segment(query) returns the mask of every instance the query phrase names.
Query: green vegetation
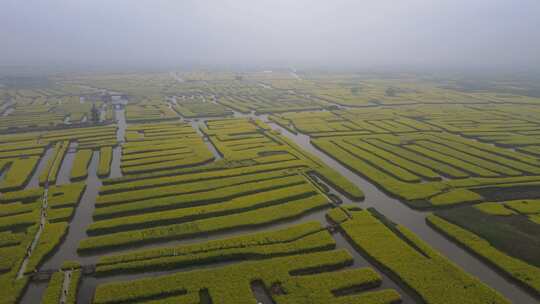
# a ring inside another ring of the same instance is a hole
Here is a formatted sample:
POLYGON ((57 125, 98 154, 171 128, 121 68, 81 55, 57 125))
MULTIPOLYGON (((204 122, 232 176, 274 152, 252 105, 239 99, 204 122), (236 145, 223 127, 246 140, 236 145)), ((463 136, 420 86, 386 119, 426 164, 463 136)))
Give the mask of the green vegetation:
POLYGON ((43 189, 41 188, 37 188, 33 189, 28 189, 11 192, 3 193, 0 197, 0 203, 5 204, 5 203, 22 202, 32 202, 40 198, 43 194, 43 189))
POLYGON ((76 209, 72 207, 69 207, 65 208, 59 208, 51 209, 48 213, 47 217, 48 221, 52 223, 63 222, 67 222, 71 221, 72 218, 75 210, 76 209))
POLYGON ((233 113, 230 109, 220 104, 214 103, 207 99, 205 97, 188 100, 184 98, 177 98, 173 108, 178 114, 185 118, 210 117, 220 117, 232 115, 233 113))
POLYGON ((88 167, 92 158, 93 151, 88 149, 78 150, 76 154, 71 172, 71 180, 74 181, 85 179, 88 175, 88 167))
POLYGON ((196 166, 207 163, 214 159, 212 154, 202 140, 191 126, 183 123, 163 123, 159 124, 140 124, 129 126, 126 132, 126 138, 127 142, 122 146, 122 156, 121 169, 124 174, 137 174, 162 170, 169 170, 173 168, 178 168, 196 166), (155 144, 159 141, 158 145, 155 144))
POLYGON ((23 188, 27 184, 30 179, 32 174, 35 170, 39 161, 39 157, 29 157, 27 158, 15 159, 11 164, 7 172, 3 178, 0 183, 0 191, 4 192, 8 191, 19 190, 23 188))
POLYGON ((457 243, 464 247, 526 288, 536 296, 540 295, 540 250, 540 245, 538 237, 540 230, 540 223, 533 218, 540 213, 540 205, 538 200, 516 200, 516 201, 484 203, 473 206, 441 211, 427 218, 428 223, 457 243))
POLYGON ((468 203, 480 202, 485 200, 483 189, 498 188, 515 188, 540 182, 540 177, 532 174, 538 170, 538 163, 516 152, 509 152, 502 148, 487 147, 482 144, 445 133, 419 133, 404 133, 397 136, 388 134, 339 137, 322 137, 311 140, 314 145, 357 173, 364 176, 388 192, 414 207, 440 207, 468 203), (536 167, 516 160, 521 159, 530 163, 535 163, 536 167), (498 164, 503 162, 515 169, 498 164), (478 157, 469 155, 465 153, 475 153, 478 157), (459 179, 442 180, 450 177, 459 179))
POLYGON ((76 261, 67 260, 63 262, 61 269, 62 270, 66 271, 67 270, 76 270, 81 268, 81 267, 80 263, 76 261))
POLYGON ((220 303, 230 303, 241 304, 254 302, 254 298, 249 286, 251 282, 260 281, 268 288, 277 282, 287 293, 271 295, 280 303, 393 303, 401 298, 394 290, 385 290, 335 297, 332 291, 353 288, 367 288, 379 285, 380 279, 376 273, 369 269, 361 269, 345 270, 337 272, 319 273, 325 270, 339 269, 352 262, 350 255, 345 251, 329 251, 253 262, 245 262, 229 266, 205 270, 199 270, 127 282, 106 284, 98 286, 94 299, 94 303, 99 304, 170 298, 184 300, 192 297, 193 293, 198 294, 199 290, 207 289, 213 299, 219 299, 220 303), (295 273, 309 273, 309 275, 296 276, 295 273))
MULTIPOLYGON (((219 179, 226 180, 234 177, 252 174, 260 172, 261 173, 289 169, 293 170, 297 168, 306 167, 305 163, 298 161, 283 162, 285 163, 268 164, 249 166, 245 165, 238 167, 234 167, 230 169, 217 168, 214 170, 203 170, 196 172, 188 172, 191 174, 181 174, 169 176, 168 175, 155 177, 151 175, 150 176, 138 177, 134 179, 124 179, 120 182, 115 182, 111 184, 106 184, 100 188, 100 194, 109 194, 153 188, 160 186, 165 186, 193 182, 198 182, 206 180, 219 179)), ((98 204, 100 203, 98 199, 98 204)))
POLYGON ((483 200, 482 196, 475 192, 471 191, 467 189, 463 189, 457 188, 459 189, 452 189, 448 191, 434 196, 429 199, 429 202, 434 206, 442 206, 453 205, 463 203, 470 203, 479 202, 483 200))
POLYGON ((28 262, 26 270, 27 273, 31 272, 36 269, 45 259, 45 258, 59 246, 62 240, 65 236, 68 228, 68 224, 64 222, 54 223, 46 224, 40 237, 36 247, 32 253, 28 262))
POLYGON ((75 207, 80 201, 86 187, 86 183, 80 182, 78 183, 74 183, 58 186, 53 186, 49 188, 48 193, 48 206, 54 209, 59 208, 71 207, 75 207))
POLYGON ((16 245, 0 248, 2 259, 1 265, 2 269, 0 273, 0 283, 3 287, 0 291, 0 303, 5 304, 16 303, 20 299, 25 288, 29 281, 27 277, 24 277, 16 280, 17 275, 21 264, 22 264, 27 247, 31 244, 38 227, 36 225, 27 229, 20 237, 20 242, 16 245))
POLYGON ((81 270, 75 270, 67 272, 61 271, 54 272, 51 279, 49 282, 42 299, 41 303, 48 304, 55 304, 59 303, 74 304, 77 302, 77 297, 78 287, 80 284, 82 276, 81 270), (67 290, 67 294, 65 296, 65 302, 61 302, 66 276, 69 276, 69 286, 67 290))
POLYGON ((291 186, 307 182, 303 176, 295 175, 282 175, 285 173, 279 171, 274 173, 255 174, 224 179, 201 182, 188 183, 171 186, 153 188, 152 192, 146 190, 126 192, 125 195, 116 194, 106 195, 98 197, 98 202, 102 202, 95 211, 94 218, 98 219, 103 218, 114 217, 122 215, 139 214, 151 211, 155 211, 194 206, 203 204, 224 202, 247 195, 291 186))
POLYGON ((536 214, 540 213, 540 200, 516 200, 518 201, 513 201, 507 202, 504 204, 506 207, 516 211, 522 214, 536 214))
POLYGON ((58 271, 60 272, 55 272, 52 276, 51 280, 49 282, 41 303, 48 304, 55 304, 60 303, 61 298, 64 279, 64 272, 58 271))
MULTIPOLYGON (((61 130, 71 127, 84 127, 95 123, 90 115, 93 105, 105 111, 111 110, 109 106, 100 101, 91 101, 87 99, 82 103, 78 94, 91 94, 97 92, 87 88, 83 89, 82 86, 62 84, 53 89, 48 88, 30 89, 14 89, 10 94, 13 99, 10 105, 12 110, 9 115, 0 117, 0 132, 26 131, 61 130)), ((109 116, 105 121, 97 122, 103 124, 112 122, 109 116)), ((0 106, 0 113, 3 109, 0 106)))
POLYGON ((540 268, 540 240, 538 236, 540 232, 540 225, 530 220, 527 215, 518 214, 518 213, 500 215, 500 212, 491 212, 494 209, 490 203, 486 212, 486 207, 465 207, 439 211, 434 214, 439 217, 470 232, 485 240, 496 249, 514 258, 518 259, 540 268))
POLYGON ((489 242, 475 234, 474 234, 435 215, 427 216, 428 223, 446 235, 453 240, 472 252, 479 256, 493 266, 502 271, 515 280, 528 288, 537 295, 540 295, 540 268, 524 262, 516 258, 511 257, 492 246, 489 242))
MULTIPOLYGON (((82 274, 93 268, 75 261, 61 261, 64 252, 57 252, 69 229, 73 229, 66 250, 72 250, 72 236, 85 235, 77 249, 87 265, 97 258, 95 273, 108 281, 82 300, 97 303, 255 303, 261 290, 277 304, 326 303, 400 303, 401 297, 395 290, 373 289, 389 284, 371 268, 350 267, 354 259, 344 250, 334 250, 342 241, 336 233, 343 233, 363 256, 417 301, 428 303, 509 303, 506 299, 442 256, 461 258, 445 251, 441 255, 403 226, 393 223, 374 210, 365 211, 348 201, 364 199, 361 188, 301 145, 311 145, 410 207, 433 210, 426 220, 428 224, 537 296, 539 292, 540 158, 540 98, 530 97, 528 86, 508 80, 476 88, 467 86, 464 80, 405 75, 377 77, 362 74, 247 70, 240 72, 197 72, 54 75, 46 88, 0 87, 0 285, 0 304, 18 303, 25 288, 35 288, 31 273, 51 256, 57 266, 42 301, 75 303, 82 274), (76 153, 67 185, 55 185, 66 153, 76 153), (71 222, 88 185, 88 199, 78 215, 94 209, 91 224, 71 222), (87 179, 90 162, 99 150, 98 181, 87 179), (121 177, 109 178, 114 153, 118 157, 121 177), (126 281, 125 273, 148 274, 143 280, 126 281), (123 108, 128 126, 122 125, 123 108), (94 199, 95 183, 101 185, 94 199), (325 211, 329 226, 321 219, 325 211)), ((424 215, 412 212, 418 223, 403 219, 409 225, 424 225, 424 215)), ((510 297, 521 298, 512 290, 500 290, 510 297)), ((370 193, 371 200, 381 196, 370 193)))
POLYGON ((48 161, 46 166, 43 170, 39 178, 39 182, 42 186, 46 184, 56 184, 56 179, 62 163, 69 147, 69 141, 60 141, 55 144, 52 157, 48 161))
POLYGON ((33 201, 35 202, 28 202, 26 203, 18 202, 7 204, 4 205, 0 210, 0 217, 7 216, 11 216, 25 213, 30 212, 38 207, 36 203, 38 201, 33 201))
MULTIPOLYGON (((292 142, 270 131, 268 126, 259 121, 252 121, 244 119, 232 119, 236 123, 232 129, 228 120, 215 120, 207 122, 204 132, 223 156, 226 162, 225 166, 215 165, 198 165, 182 174, 167 174, 168 170, 175 173, 178 169, 168 167, 163 169, 164 173, 147 174, 105 183, 96 201, 95 222, 86 230, 92 236, 80 242, 79 251, 109 250, 118 247, 135 246, 147 243, 186 238, 206 234, 264 225, 298 217, 306 213, 329 205, 329 201, 305 174, 314 174, 352 197, 363 197, 361 190, 313 156, 306 153, 292 142)), ((166 151, 177 151, 179 155, 201 143, 206 152, 206 146, 190 126, 180 123, 160 123, 129 126, 126 134, 127 142, 123 147, 122 167, 128 161, 129 166, 157 158, 165 158, 155 164, 169 163, 166 151), (183 138, 187 144, 165 138, 183 138), (164 144, 155 145, 156 140, 164 144)))
POLYGON ((175 112, 171 109, 166 104, 159 100, 155 99, 146 99, 134 104, 129 104, 126 108, 126 118, 127 122, 148 122, 164 120, 170 120, 177 119, 178 117, 175 112))
POLYGON ((90 234, 101 234, 109 232, 132 230, 185 222, 191 222, 203 219, 232 214, 245 211, 254 210, 263 207, 277 205, 284 202, 288 202, 306 198, 314 198, 318 194, 311 184, 305 183, 303 184, 290 186, 268 191, 261 191, 254 194, 241 196, 222 203, 216 203, 206 206, 177 209, 169 211, 161 211, 157 212, 99 221, 91 225, 87 231, 90 234))
POLYGON ((298 217, 308 212, 328 205, 328 200, 323 196, 320 194, 306 198, 293 200, 288 202, 273 206, 260 208, 250 211, 240 212, 235 214, 204 219, 196 220, 191 222, 137 230, 110 234, 102 236, 97 236, 88 238, 82 241, 79 246, 79 251, 103 250, 112 248, 173 239, 179 239, 233 229, 246 228, 268 224, 279 221, 298 217))
MULTIPOLYGON (((451 104, 446 94, 443 105, 430 105, 438 99, 423 100, 402 99, 408 105, 399 107, 351 108, 320 112, 292 112, 272 115, 271 119, 286 129, 310 135, 312 144, 360 175, 364 176, 385 191, 415 208, 447 207, 452 205, 465 204, 495 199, 497 189, 510 192, 502 198, 518 198, 522 188, 540 184, 540 159, 522 150, 527 145, 540 145, 533 136, 538 135, 539 121, 532 116, 538 112, 537 106, 521 105, 513 108, 506 104, 479 105, 480 100, 487 104, 486 95, 473 97, 474 105, 451 104), (520 148, 513 150, 505 147, 511 146, 520 148), (498 138, 508 138, 504 142, 498 138), (485 142, 498 144, 492 145, 485 142)), ((413 89, 406 85, 407 89, 398 90, 401 97, 418 98, 408 95, 413 92, 425 92, 425 87, 413 89)), ((302 84, 309 91, 318 91, 327 84, 315 81, 302 84)), ((357 94, 369 94, 371 88, 378 87, 384 82, 366 85, 357 94)), ((386 103, 387 96, 378 96, 377 103, 386 103)), ((335 99, 325 96, 325 100, 343 104, 335 99)), ((357 96, 349 100, 359 101, 357 96)), ((396 87, 392 86, 392 92, 396 92, 396 87)), ((467 99, 459 103, 468 103, 467 99)), ((534 197, 533 192, 527 197, 534 197)))
POLYGON ((0 217, 0 231, 13 230, 27 227, 33 225, 39 221, 39 210, 36 209, 30 212, 9 216, 0 217))
POLYGON ((80 270, 75 270, 71 272, 71 279, 68 291, 67 292, 66 300, 66 304, 76 304, 77 302, 78 289, 81 283, 82 277, 82 271, 80 270))
POLYGON ((99 159, 99 163, 97 172, 98 176, 102 178, 106 177, 110 175, 110 168, 112 161, 112 154, 113 150, 112 147, 102 147, 100 148, 99 159))
POLYGON ((181 246, 131 252, 126 254, 120 255, 105 256, 99 260, 96 271, 101 275, 109 273, 140 271, 162 269, 170 269, 184 266, 202 265, 213 262, 232 260, 246 260, 259 259, 317 251, 335 248, 335 242, 319 223, 310 222, 280 230, 260 233, 190 245, 181 246))
POLYGON ((487 213, 493 215, 502 215, 500 216, 508 215, 512 215, 516 213, 511 209, 507 208, 504 204, 496 203, 483 203, 473 206, 477 209, 480 210, 485 213, 487 213))
POLYGON ((421 240, 409 230, 402 226, 389 223, 387 219, 381 219, 377 213, 373 214, 369 211, 358 211, 348 209, 351 219, 339 224, 345 233, 363 253, 379 265, 385 271, 394 276, 410 288, 423 300, 427 303, 510 303, 504 297, 461 269, 421 240))
POLYGON ((24 237, 24 234, 20 233, 4 232, 0 233, 0 248, 5 247, 9 247, 11 246, 20 244, 24 237))

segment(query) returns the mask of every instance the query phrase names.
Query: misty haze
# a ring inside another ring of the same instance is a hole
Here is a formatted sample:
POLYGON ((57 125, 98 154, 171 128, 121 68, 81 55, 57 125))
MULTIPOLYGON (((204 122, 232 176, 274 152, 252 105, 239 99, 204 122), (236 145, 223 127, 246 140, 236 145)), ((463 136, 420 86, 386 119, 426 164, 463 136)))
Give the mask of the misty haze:
POLYGON ((316 1, 40 0, 0 0, 0 287, 0 304, 85 304, 156 303, 225 304, 501 304, 540 303, 540 2, 532 0, 515 1, 493 0, 316 1))

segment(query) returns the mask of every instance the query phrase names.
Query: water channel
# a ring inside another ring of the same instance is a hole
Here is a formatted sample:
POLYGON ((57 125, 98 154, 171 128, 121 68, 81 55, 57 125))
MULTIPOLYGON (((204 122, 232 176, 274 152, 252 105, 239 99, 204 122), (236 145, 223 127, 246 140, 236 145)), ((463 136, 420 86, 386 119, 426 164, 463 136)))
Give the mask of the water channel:
MULTIPOLYGON (((425 221, 426 213, 409 208, 403 203, 389 196, 362 177, 356 174, 332 158, 317 149, 311 144, 308 136, 301 134, 294 134, 276 124, 267 122, 272 128, 291 140, 308 152, 316 156, 325 163, 339 172, 362 189, 365 195, 364 202, 353 202, 363 208, 374 207, 391 220, 408 228, 433 247, 469 273, 479 278, 485 283, 500 292, 514 303, 537 303, 536 299, 503 277, 491 268, 429 227, 425 221)), ((42 265, 40 269, 58 269, 65 260, 74 260, 86 265, 95 264, 100 254, 80 256, 76 251, 79 241, 87 237, 86 229, 92 222, 95 200, 101 183, 96 174, 99 152, 94 152, 89 169, 89 175, 86 181, 87 188, 71 222, 68 235, 57 251, 42 265)), ((254 228, 226 231, 180 240, 155 243, 136 247, 136 249, 154 248, 174 245, 187 244, 237 236, 242 234, 282 228, 308 221, 318 221, 325 225, 327 224, 325 214, 327 210, 322 209, 295 218, 254 228)), ((227 265, 239 261, 232 261, 193 267, 185 267, 181 269, 103 277, 84 276, 78 295, 78 304, 90 303, 97 285, 109 282, 129 280, 178 272, 227 265)), ((354 256, 354 264, 350 267, 372 267, 383 277, 381 288, 391 288, 396 290, 403 296, 403 303, 417 303, 410 290, 405 290, 396 282, 388 277, 374 265, 368 262, 350 243, 343 235, 337 232, 334 236, 338 248, 344 248, 354 256)), ((31 282, 23 298, 21 303, 34 303, 41 298, 46 287, 46 282, 31 282)), ((118 141, 123 142, 126 125, 123 104, 115 107, 115 116, 118 127, 118 141)), ((121 145, 113 149, 113 158, 111 168, 111 177, 118 177, 122 176, 120 168, 121 145)), ((69 182, 69 176, 72 160, 69 152, 60 170, 59 183, 69 182)), ((37 187, 38 177, 52 151, 48 148, 27 188, 37 187)), ((252 289, 258 300, 265 304, 271 302, 262 292, 261 286, 253 285, 252 289)), ((266 115, 244 114, 235 112, 233 117, 244 117, 257 118, 267 121, 266 115)), ((202 135, 199 128, 205 123, 206 119, 199 119, 191 123, 197 132, 202 135)), ((217 158, 221 156, 212 144, 207 142, 209 148, 217 158)), ((351 201, 331 188, 331 192, 345 202, 351 201)), ((127 250, 118 250, 113 253, 120 253, 127 250)))

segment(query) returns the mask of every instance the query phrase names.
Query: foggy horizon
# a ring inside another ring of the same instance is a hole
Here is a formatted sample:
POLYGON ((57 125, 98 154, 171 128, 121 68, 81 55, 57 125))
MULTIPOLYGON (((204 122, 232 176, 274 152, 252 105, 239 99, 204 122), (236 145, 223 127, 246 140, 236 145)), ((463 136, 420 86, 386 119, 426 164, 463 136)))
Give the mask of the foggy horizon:
POLYGON ((321 304, 375 303, 430 304, 538 304, 540 289, 540 0, 295 0, 0 0, 0 284, 0 304, 116 304, 120 303, 321 304))
POLYGON ((375 68, 474 70, 538 70, 540 66, 540 3, 536 1, 492 1, 482 0, 436 1, 416 0, 398 2, 385 0, 381 1, 284 1, 129 1, 125 0, 103 1, 70 1, 66 0, 30 1, 21 6, 20 1, 6 0, 0 13, 0 38, 3 42, 0 67, 86 68, 113 68, 238 67, 242 68, 273 67, 356 69, 375 68))

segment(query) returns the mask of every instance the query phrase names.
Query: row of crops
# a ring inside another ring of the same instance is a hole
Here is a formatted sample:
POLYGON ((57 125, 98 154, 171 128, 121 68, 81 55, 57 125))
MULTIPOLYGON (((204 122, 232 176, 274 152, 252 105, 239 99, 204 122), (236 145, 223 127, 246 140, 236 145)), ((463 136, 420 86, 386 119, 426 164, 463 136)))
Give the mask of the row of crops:
POLYGON ((421 104, 480 104, 501 103, 524 104, 534 104, 539 102, 540 98, 521 95, 515 87, 500 88, 500 92, 480 89, 476 90, 459 90, 447 85, 441 85, 438 81, 422 80, 412 77, 405 76, 394 78, 376 78, 371 75, 351 75, 318 74, 314 73, 299 79, 290 74, 288 77, 267 75, 267 77, 260 78, 255 75, 247 75, 247 77, 258 79, 267 85, 280 90, 293 90, 300 94, 306 95, 345 107, 358 108, 385 105, 395 106, 421 104))
POLYGON ((54 273, 51 278, 44 293, 41 303, 46 304, 54 304, 58 303, 75 304, 77 303, 77 289, 81 281, 82 275, 79 265, 68 264, 61 268, 62 270, 54 273))
POLYGON ((540 209, 540 200, 515 200, 503 202, 491 202, 449 210, 439 211, 427 218, 429 224, 439 231, 464 247, 468 250, 499 270, 512 280, 526 288, 536 295, 540 294, 540 242, 538 238, 540 231, 539 219, 540 209), (519 242, 516 242, 516 236, 519 236, 519 242))
POLYGON ((113 116, 112 111, 112 107, 100 100, 96 100, 94 96, 88 98, 84 98, 67 92, 56 92, 56 94, 36 90, 34 91, 22 93, 18 91, 9 92, 0 109, 0 132, 5 133, 12 132, 29 131, 39 129, 53 129, 85 126, 93 124, 103 124, 112 122, 113 116))
POLYGON ((177 115, 169 106, 158 99, 147 99, 139 102, 135 104, 130 104, 126 106, 126 118, 127 122, 150 122, 164 120, 173 120, 177 119, 177 115))
MULTIPOLYGON (((29 182, 33 174, 37 169, 40 159, 45 165, 39 176, 39 184, 55 183, 61 165, 70 147, 76 147, 78 156, 73 169, 72 178, 76 180, 85 176, 92 150, 100 149, 104 158, 111 154, 110 147, 116 145, 116 126, 102 126, 80 129, 72 129, 0 135, 0 168, 3 168, 3 178, 0 182, 0 191, 22 190, 29 182)), ((103 166, 104 174, 110 164, 104 163, 103 166)))
MULTIPOLYGON (((474 134, 457 128, 459 120, 467 121, 476 117, 479 122, 467 122, 472 125, 469 129, 478 129, 475 125, 482 124, 481 113, 475 109, 468 109, 461 107, 459 118, 450 118, 458 115, 453 106, 449 106, 443 120, 437 112, 418 106, 409 108, 387 109, 374 114, 366 110, 355 110, 286 114, 274 116, 274 121, 290 130, 312 135, 312 144, 359 174, 364 176, 390 194, 417 208, 443 206, 484 201, 494 194, 482 189, 502 189, 519 196, 517 189, 524 187, 533 187, 540 182, 540 158, 521 149, 509 149, 498 142, 491 142, 483 138, 474 138, 474 134), (453 128, 446 125, 441 121, 451 121, 453 128)), ((522 117, 515 115, 514 120, 506 126, 507 132, 512 132, 512 122, 522 130, 532 130, 540 125, 533 121, 522 122, 522 117)), ((486 114, 494 126, 486 124, 486 132, 497 134, 496 123, 504 121, 493 119, 492 114, 486 114)), ((528 147, 532 147, 535 143, 530 141, 528 147)))
POLYGON ((18 299, 29 280, 28 275, 39 269, 40 266, 61 243, 68 231, 71 218, 80 201, 86 186, 83 182, 57 186, 53 186, 46 188, 34 188, 4 193, 0 198, 1 211, 0 216, 0 254, 2 258, 0 268, 1 272, 0 279, 4 286, 0 298, 3 303, 11 303, 18 299))
MULTIPOLYGON (((390 80, 370 81, 324 75, 308 76, 285 72, 227 73, 198 73, 89 75, 62 82, 62 89, 74 96, 86 89, 103 88, 129 96, 129 104, 116 104, 116 111, 125 111, 128 126, 112 125, 0 135, 0 257, 0 280, 6 287, 0 294, 0 303, 34 303, 40 300, 27 296, 39 294, 43 303, 74 303, 84 301, 97 303, 358 303, 510 303, 505 297, 447 258, 404 226, 393 223, 373 209, 362 210, 355 205, 339 205, 342 200, 359 201, 365 197, 358 185, 295 142, 296 137, 273 130, 276 123, 288 132, 308 135, 313 146, 413 208, 433 209, 433 213, 415 213, 418 223, 443 234, 534 294, 538 294, 538 201, 517 199, 535 196, 540 178, 537 108, 527 99, 484 93, 465 93, 426 85, 394 83, 390 80), (40 275, 50 275, 46 289, 39 291, 34 280, 40 275), (109 177, 114 162, 117 174, 109 177), (504 102, 520 103, 519 109, 504 102), (450 101, 453 105, 431 105, 450 101)), ((27 110, 52 107, 64 115, 62 124, 72 123, 70 116, 84 121, 87 102, 71 97, 54 102, 55 90, 19 91, 0 105, 12 109, 5 117, 14 114, 20 99, 28 100, 27 110)), ((110 103, 99 106, 112 118, 110 103)))
POLYGON ((234 113, 230 109, 220 104, 216 103, 213 96, 195 95, 187 96, 183 95, 177 97, 173 99, 173 103, 172 107, 181 117, 189 119, 189 118, 208 117, 223 117, 230 116, 234 113))
POLYGON ((308 174, 318 174, 353 197, 362 197, 360 190, 312 156, 305 154, 276 134, 272 134, 265 125, 259 122, 242 119, 232 124, 227 120, 209 121, 203 131, 224 157, 222 160, 204 165, 213 158, 200 138, 190 126, 180 123, 135 125, 128 127, 126 135, 127 141, 123 146, 122 168, 135 157, 137 161, 144 160, 144 154, 168 155, 164 159, 165 165, 155 165, 138 174, 127 174, 121 179, 105 180, 96 201, 95 222, 88 227, 87 233, 92 236, 80 243, 79 251, 100 251, 117 248, 211 234, 234 229, 265 225, 286 219, 296 218, 311 211, 328 206, 329 200, 312 181, 308 174), (185 161, 185 150, 195 149, 198 145, 201 151, 193 154, 200 158, 206 153, 209 159, 185 161), (156 141, 164 137, 172 139, 169 146, 166 140, 160 140, 161 145, 156 145, 156 141), (182 159, 169 161, 165 159, 178 154, 182 159), (183 140, 174 140, 177 136, 183 140), (181 145, 172 142, 187 143, 181 145))
MULTIPOLYGON (((198 168, 157 171, 105 181, 96 204, 95 221, 87 231, 91 237, 80 243, 79 251, 93 254, 104 253, 97 265, 97 272, 104 276, 121 273, 143 273, 150 270, 166 270, 241 260, 266 259, 276 270, 285 260, 277 256, 316 251, 333 246, 315 237, 322 232, 314 233, 312 240, 297 237, 286 247, 275 245, 266 248, 267 242, 277 236, 262 233, 267 241, 256 241, 247 236, 179 246, 136 250, 121 254, 113 253, 122 248, 146 248, 150 244, 158 244, 249 227, 265 225, 307 212, 312 208, 325 208, 329 201, 310 179, 310 173, 320 176, 339 189, 352 189, 333 174, 324 175, 325 168, 314 170, 319 160, 305 152, 258 120, 245 119, 207 120, 202 132, 225 158, 198 168), (282 165, 303 160, 304 164, 296 168, 282 165), (304 207, 290 213, 292 203, 304 207), (305 242, 310 244, 309 248, 299 249, 295 247, 305 242), (320 196, 322 205, 311 205, 320 196), (258 243, 257 249, 244 242, 258 243), (296 194, 302 197, 308 194, 307 199, 295 199, 296 194)), ((506 299, 495 291, 461 270, 405 228, 390 224, 376 213, 363 220, 369 213, 352 208, 336 209, 330 213, 330 218, 340 223, 345 234, 380 268, 409 288, 413 294, 429 303, 485 301, 491 303, 507 303, 506 299), (412 261, 419 265, 402 267, 412 261), (354 238, 355 233, 362 237, 367 241, 354 238), (410 255, 405 263, 404 254, 410 255)), ((94 301, 106 303, 117 301, 118 294, 127 295, 121 301, 139 301, 143 299, 158 299, 162 301, 197 301, 202 298, 217 299, 226 303, 251 303, 254 297, 250 284, 261 281, 274 300, 280 303, 294 303, 311 300, 319 303, 391 303, 399 300, 399 295, 388 289, 342 297, 340 290, 354 290, 354 286, 330 288, 332 293, 318 292, 327 288, 319 284, 303 286, 295 280, 280 275, 273 280, 267 278, 263 262, 252 262, 258 271, 254 278, 242 273, 250 262, 203 270, 197 270, 120 283, 107 283, 97 287, 94 301), (210 280, 215 276, 219 277, 224 272, 232 280, 210 280), (139 286, 156 286, 144 290, 139 286)), ((348 274, 347 284, 353 284, 357 270, 331 274, 332 282, 339 282, 348 274)), ((327 283, 323 269, 310 269, 310 276, 327 283)), ((320 231, 320 224, 308 222, 297 227, 308 227, 320 231)), ((433 174, 432 180, 441 182, 442 176, 433 174)), ((293 227, 275 233, 293 233, 293 227)), ((300 258, 309 260, 309 255, 304 254, 300 258)), ((378 285, 372 282, 359 284, 378 285)))
POLYGON ((353 205, 330 213, 330 218, 339 223, 344 232, 358 248, 375 263, 380 264, 383 269, 392 275, 399 277, 404 284, 413 290, 417 296, 427 303, 510 303, 504 297, 455 265, 420 239, 405 227, 392 223, 374 210, 361 210, 353 205))
POLYGON ((266 288, 273 290, 271 297, 280 303, 394 303, 399 301, 400 297, 398 293, 390 289, 371 291, 370 289, 380 284, 380 276, 370 268, 352 269, 344 268, 352 262, 351 256, 345 251, 326 250, 326 251, 246 262, 207 270, 199 270, 122 283, 115 283, 98 286, 93 303, 116 303, 120 300, 128 302, 159 298, 160 301, 184 302, 198 303, 203 293, 208 300, 223 303, 253 303, 255 299, 249 283, 260 282, 266 288), (346 290, 365 290, 361 293, 349 295, 346 290), (336 296, 341 291, 345 291, 343 296, 336 296))
MULTIPOLYGON (((109 176, 113 147, 117 144, 116 137, 117 127, 112 125, 83 128, 74 128, 46 131, 40 131, 0 135, 0 161, 3 171, 0 185, 0 254, 2 258, 0 264, 0 280, 4 287, 0 295, 0 303, 14 303, 20 300, 32 277, 63 243, 70 230, 71 222, 87 188, 85 180, 90 170, 97 170, 103 176, 109 176)), ((75 303, 76 290, 81 272, 69 270, 69 276, 73 275, 71 290, 71 294, 63 293, 63 279, 67 272, 54 273, 50 290, 46 291, 43 302, 48 303, 59 303, 60 298, 66 303, 75 303)))
POLYGON ((266 94, 242 95, 227 95, 219 98, 218 102, 239 112, 244 113, 249 113, 253 111, 258 114, 277 113, 295 111, 300 111, 319 110, 331 106, 324 101, 307 97, 303 95, 295 94, 288 92, 281 92, 277 93, 272 91, 266 94))
POLYGON ((134 175, 172 169, 196 166, 204 164, 212 161, 214 157, 205 144, 202 139, 189 124, 180 122, 174 123, 140 124, 129 125, 126 131, 125 138, 125 142, 122 146, 122 157, 121 168, 124 175, 134 175))
POLYGON ((538 259, 540 244, 538 240, 538 205, 536 200, 526 200, 538 197, 538 192, 540 160, 536 152, 540 122, 537 117, 538 107, 534 105, 489 104, 485 105, 419 105, 370 109, 350 109, 325 112, 286 113, 270 116, 271 120, 290 132, 309 134, 313 145, 356 173, 365 177, 385 192, 414 208, 442 209, 425 218, 429 225, 479 258, 487 264, 497 269, 506 277, 537 296, 539 291, 538 280, 540 276, 538 259))
MULTIPOLYGON (((167 246, 168 242, 245 228, 255 227, 297 218, 307 213, 330 206, 330 200, 311 176, 316 175, 336 185, 351 197, 361 198, 362 194, 359 189, 314 157, 306 153, 259 121, 240 119, 207 121, 202 132, 224 158, 213 162, 200 164, 195 162, 178 166, 164 166, 131 174, 127 172, 120 178, 104 180, 96 201, 93 223, 86 230, 90 236, 79 244, 79 253, 100 256, 96 266, 96 275, 101 277, 123 273, 142 273, 159 270, 165 271, 217 263, 244 262, 205 271, 200 270, 129 282, 97 285, 93 303, 137 302, 143 300, 197 302, 201 299, 226 303, 252 303, 256 298, 251 288, 254 282, 260 283, 271 297, 282 303, 295 303, 307 301, 342 303, 394 303, 401 298, 395 290, 377 288, 381 283, 381 276, 370 268, 347 268, 352 262, 352 257, 345 251, 335 251, 335 241, 320 223, 310 221, 280 229, 184 245, 167 246), (145 249, 151 244, 164 244, 154 249, 145 249), (140 284, 153 287, 140 290, 140 284), (117 254, 118 249, 131 249, 117 254)), ((122 168, 134 160, 182 155, 189 148, 197 147, 206 148, 202 140, 189 125, 181 123, 128 125, 122 151, 122 168)))

